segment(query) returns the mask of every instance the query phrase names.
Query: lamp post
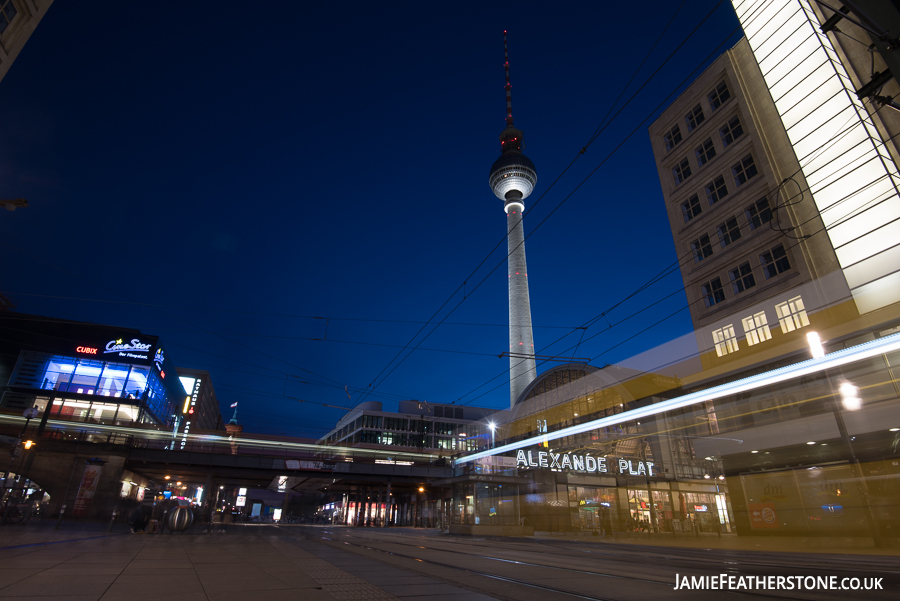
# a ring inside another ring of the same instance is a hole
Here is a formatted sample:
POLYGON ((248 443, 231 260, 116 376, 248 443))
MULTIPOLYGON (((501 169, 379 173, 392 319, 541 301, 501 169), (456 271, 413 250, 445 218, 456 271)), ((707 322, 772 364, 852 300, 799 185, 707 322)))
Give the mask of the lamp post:
POLYGON ((488 425, 491 432, 491 448, 492 450, 495 446, 495 433, 496 425, 493 421, 488 423, 488 425))
MULTIPOLYGON (((18 437, 14 446, 10 451, 11 457, 9 466, 4 476, 5 500, 0 525, 6 522, 9 510, 9 505, 13 495, 13 487, 9 485, 8 481, 13 468, 14 463, 17 456, 16 452, 19 451, 19 446, 26 433, 30 420, 38 416, 39 412, 36 408, 29 408, 22 413, 26 420, 22 431, 18 437)), ((29 452, 34 444, 30 439, 25 444, 25 449, 29 452)), ((20 467, 24 466, 25 460, 23 457, 23 461, 20 467)), ((19 474, 20 479, 23 474, 19 474)))

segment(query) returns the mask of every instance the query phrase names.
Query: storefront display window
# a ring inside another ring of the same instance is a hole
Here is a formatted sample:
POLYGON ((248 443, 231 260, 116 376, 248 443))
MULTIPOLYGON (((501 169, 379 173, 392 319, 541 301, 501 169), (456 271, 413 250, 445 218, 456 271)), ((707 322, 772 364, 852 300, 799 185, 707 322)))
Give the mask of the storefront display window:
POLYGON ((454 485, 452 505, 452 522, 457 524, 480 525, 518 525, 517 518, 517 486, 507 484, 462 483, 454 485))
POLYGON ((573 528, 581 530, 602 531, 607 534, 612 532, 612 525, 617 512, 616 489, 611 487, 600 487, 568 486, 568 495, 570 508, 577 507, 577 513, 572 512, 573 528))
POLYGON ((642 489, 628 489, 629 513, 627 519, 626 530, 654 532, 667 532, 671 530, 671 522, 674 517, 670 491, 652 490, 652 502, 650 490, 642 489))

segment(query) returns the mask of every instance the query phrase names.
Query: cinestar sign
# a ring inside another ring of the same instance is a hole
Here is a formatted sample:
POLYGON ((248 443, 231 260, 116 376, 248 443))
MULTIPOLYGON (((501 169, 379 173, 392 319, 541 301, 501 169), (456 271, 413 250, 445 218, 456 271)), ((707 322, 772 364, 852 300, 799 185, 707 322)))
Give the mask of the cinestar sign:
MULTIPOLYGON (((516 458, 517 467, 530 468, 534 467, 547 468, 562 471, 570 471, 588 473, 613 473, 608 466, 606 457, 596 457, 589 455, 576 455, 568 453, 562 453, 558 454, 551 451, 518 450, 516 458)), ((653 469, 654 463, 620 458, 616 463, 619 474, 630 475, 654 476, 653 469)))

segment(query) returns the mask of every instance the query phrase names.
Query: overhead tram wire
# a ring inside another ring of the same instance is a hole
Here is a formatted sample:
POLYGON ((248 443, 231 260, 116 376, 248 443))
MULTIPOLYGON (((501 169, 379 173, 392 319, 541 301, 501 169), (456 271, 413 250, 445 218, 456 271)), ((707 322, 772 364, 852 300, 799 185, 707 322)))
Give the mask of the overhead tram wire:
MULTIPOLYGON (((531 204, 531 211, 569 169, 580 156, 583 155, 588 146, 593 143, 601 132, 631 103, 641 89, 661 70, 657 69, 645 82, 639 89, 600 130, 594 134, 587 144, 583 147, 572 161, 542 194, 531 204)), ((593 170, 589 173, 587 177, 554 208, 525 238, 529 237, 567 200, 614 154, 618 151, 625 142, 633 136, 643 123, 647 121, 653 113, 652 113, 633 131, 593 170)), ((435 318, 452 299, 460 289, 464 287, 468 281, 490 257, 502 243, 507 239, 505 235, 483 260, 479 264, 466 280, 454 291, 435 313, 429 321, 429 324, 433 322, 435 318)), ((369 387, 375 389, 401 364, 417 349, 417 345, 402 359, 382 378, 382 374, 402 355, 403 349, 385 366, 373 380, 369 387), (377 380, 381 378, 380 382, 377 380)), ((421 344, 426 339, 467 299, 472 294, 469 293, 440 321, 433 328, 418 344, 421 344)), ((735 34, 741 30, 739 26, 727 36, 705 60, 704 58, 703 65, 707 61, 735 34)), ((663 63, 664 64, 670 60, 674 55, 696 32, 699 28, 699 24, 678 46, 663 63)), ((489 272, 475 287, 472 291, 478 288, 481 284, 509 258, 509 253, 506 258, 489 272)), ((723 4, 724 0, 720 0, 701 22, 701 24, 707 20, 719 6, 723 4)), ((410 339, 405 348, 407 348, 420 334, 425 328, 424 326, 410 339)), ((698 67, 677 87, 679 88, 684 85, 687 81, 700 68, 698 67)), ((653 112, 657 111, 667 99, 675 93, 673 91, 660 105, 655 108, 653 112)), ((366 396, 364 393, 358 402, 362 402, 366 396)))
MULTIPOLYGON (((274 372, 280 380, 284 376, 298 377, 294 374, 277 370, 264 366, 251 363, 226 356, 216 354, 206 350, 193 347, 170 341, 166 341, 166 346, 173 346, 183 348, 212 356, 229 360, 244 365, 274 372)), ((61 323, 82 325, 88 323, 82 320, 42 319, 32 320, 30 319, 26 321, 36 321, 44 323, 61 323)), ((0 315, 0 329, 7 329, 26 334, 27 331, 3 326, 4 320, 23 321, 23 318, 4 315, 0 315)), ((387 400, 406 400, 408 395, 397 395, 389 393, 378 393, 378 396, 387 400)), ((306 384, 333 388, 343 390, 344 386, 334 384, 312 381, 301 381, 306 384)), ((217 366, 212 366, 203 363, 199 363, 204 368, 210 367, 219 368, 231 371, 242 371, 233 367, 217 366)), ((46 337, 75 343, 77 340, 45 334, 46 337)), ((269 375, 250 372, 243 372, 252 375, 264 377, 275 377, 269 375)), ((32 346, 53 350, 46 347, 32 344, 32 346)), ((351 389, 356 391, 361 389, 355 387, 351 389)), ((197 364, 198 362, 185 362, 197 364)))
MULTIPOLYGON (((821 153, 847 135, 855 128, 861 126, 861 123, 857 123, 847 128, 846 125, 852 118, 840 126, 839 130, 826 141, 803 158, 806 165, 816 155, 821 153)), ((638 289, 635 293, 632 293, 629 297, 646 288, 650 285, 659 281, 665 276, 675 272, 673 268, 680 267, 681 262, 694 255, 691 251, 686 253, 665 269, 638 289)), ((822 216, 820 215, 840 205, 849 198, 857 194, 861 191, 857 189, 820 212, 818 211, 811 217, 807 220, 796 225, 793 229, 797 229, 815 219, 822 216)), ((686 305, 649 327, 606 350, 592 359, 594 361, 604 354, 656 326, 690 306, 686 305)), ((586 342, 594 338, 598 335, 606 332, 634 316, 646 310, 661 301, 658 301, 635 312, 611 325, 610 327, 600 331, 583 342, 586 342)), ((802 172, 802 164, 799 169, 789 176, 774 190, 764 196, 777 195, 784 183, 790 180, 802 172)), ((506 374, 508 372, 502 372, 485 383, 480 385, 462 397, 463 398, 471 394, 492 381, 506 374)), ((849 215, 843 220, 846 221, 853 218, 862 212, 888 200, 893 196, 889 196, 881 200, 871 207, 868 207, 853 215, 849 215)), ((805 240, 826 230, 824 227, 819 230, 803 238, 796 243, 789 246, 788 248, 792 248, 805 240)), ((503 385, 502 384, 462 404, 466 405, 503 385)), ((662 298, 668 298, 679 292, 686 290, 686 285, 676 290, 662 298)), ((611 311, 612 308, 606 310, 588 322, 589 323, 596 321, 598 317, 602 317, 611 311)), ((887 143, 900 135, 900 132, 891 137, 879 146, 884 149, 887 143)), ((832 185, 841 179, 850 175, 852 172, 847 173, 828 185, 832 185)), ((561 340, 559 339, 541 350, 546 350, 561 340)), ((799 191, 799 195, 809 191, 808 187, 799 191)), ((779 206, 777 201, 773 210, 773 217, 779 206)), ((743 226, 740 226, 740 229, 749 228, 749 222, 743 226)), ((561 352, 564 354, 575 347, 571 347, 561 352)), ((885 107, 880 107, 875 110, 876 113, 885 107)), ((889 176, 887 175, 880 177, 879 181, 889 176)), ((613 308, 621 304, 620 300, 613 308)), ((836 158, 826 164, 831 164, 836 158)), ((770 227, 772 223, 770 219, 769 223, 770 227)), ((835 227, 836 223, 830 227, 835 227)), ((876 149, 879 144, 876 143, 876 149)), ((862 168, 860 166, 854 169, 862 168)))
MULTIPOLYGON (((861 123, 853 124, 850 128, 846 129, 842 129, 846 126, 847 121, 845 123, 840 130, 836 133, 827 141, 812 151, 805 157, 802 158, 805 159, 809 159, 804 162, 808 163, 808 160, 812 160, 812 157, 818 153, 819 153, 823 152, 826 146, 832 145, 838 141, 843 137, 849 133, 852 129, 861 125, 861 123)), ((802 171, 802 165, 801 168, 796 171, 790 176, 784 179, 784 181, 770 194, 774 194, 777 195, 784 184, 802 171)), ((829 207, 825 209, 826 210, 821 212, 823 212, 827 211, 829 209, 839 205, 850 196, 853 196, 859 192, 860 191, 855 191, 843 199, 835 203, 829 207)), ((599 334, 607 331, 611 329, 612 325, 617 325, 622 322, 631 317, 632 316, 629 316, 621 320, 615 324, 612 324, 610 328, 607 328, 596 334, 587 340, 589 340, 599 334)), ((812 220, 821 215, 821 213, 818 213, 812 217, 808 220, 799 224, 793 228, 791 229, 796 229, 807 223, 812 220)), ((688 252, 690 253, 686 253, 684 257, 680 257, 676 262, 671 265, 673 266, 679 266, 682 260, 688 256, 692 256, 693 252, 688 252)), ((671 314, 656 324, 654 324, 654 326, 669 318, 670 318, 679 312, 685 310, 683 309, 687 307, 682 307, 682 308, 675 312, 676 313, 671 314)), ((779 208, 779 204, 775 201, 775 207, 773 210, 773 215, 777 214, 777 209, 779 208)), ((817 233, 821 233, 821 231, 825 231, 823 227, 820 231, 810 235, 803 238, 803 240, 807 239, 813 235, 817 233)), ((680 290, 677 290, 667 296, 672 296, 672 295, 685 289, 684 285, 680 290)), ((591 360, 595 360, 600 356, 613 349, 607 349, 607 351, 605 351, 596 357, 591 360)), ((891 196, 880 201, 874 205, 872 206, 876 206, 882 202, 888 200, 891 196)), ((488 383, 493 380, 505 374, 502 373, 488 381, 488 383)), ((807 191, 809 191, 808 187, 807 189, 803 190, 800 190, 799 194, 802 194, 807 191)), ((857 215, 848 215, 846 219, 850 219, 856 216, 857 215)), ((789 204, 787 203, 782 203, 781 207, 782 206, 789 206, 789 204)), ((773 227, 772 221, 770 220, 769 224, 771 228, 772 227, 773 227)), ((638 333, 638 335, 648 330, 645 329, 638 333)), ((636 335, 629 338, 625 340, 630 340, 637 336, 636 335)), ((884 107, 879 107, 875 112, 877 112, 876 113, 884 107)), ((606 312, 602 313, 597 317, 603 316, 608 310, 606 312)), ((475 390, 485 385, 486 384, 482 384, 482 385, 476 388, 475 390)), ((896 135, 891 137, 888 141, 892 140, 896 135)), ((639 310, 638 313, 644 310, 646 310, 646 308, 639 310)), ((613 347, 611 348, 614 348, 621 345, 621 343, 613 347)), ((838 178, 841 179, 850 174, 845 174, 842 178, 838 178)), ((500 387, 498 386, 490 390, 497 390, 495 389, 500 387)), ((564 352, 571 350, 571 346, 570 349, 566 349, 564 352)), ((878 179, 882 179, 888 176, 881 176, 883 177, 878 179)), ((749 224, 746 225, 742 227, 749 227, 749 224)), ((478 397, 475 398, 480 398, 480 397, 485 395, 483 394, 478 397)), ((792 245, 788 248, 791 248, 796 245, 792 245)), ((469 394, 471 394, 471 392, 466 395, 465 394, 463 398, 469 394)), ((794 238, 791 236, 787 236, 785 237, 794 238)), ((551 346, 556 343, 550 343, 552 344, 548 346, 551 346)), ((464 403, 467 404, 473 401, 468 401, 470 402, 464 403)), ((881 144, 882 147, 884 147, 884 144, 881 144)), ((665 273, 666 270, 665 270, 661 273, 665 273)), ((829 161, 829 163, 827 164, 829 164, 833 161, 829 161)), ((863 210, 869 210, 867 209, 869 208, 865 209, 863 210)), ((545 347, 545 349, 547 348, 549 347, 545 347)), ((621 342, 623 343, 626 341, 621 342)), ((873 207, 868 207, 871 208, 873 207)), ((861 210, 860 213, 862 212, 861 210)), ((672 273, 674 272, 669 272, 672 273)), ((651 282, 652 284, 652 279, 651 282)), ((631 315, 633 316, 634 314, 631 315)))
MULTIPOLYGON (((344 384, 330 378, 323 376, 305 368, 293 364, 279 357, 264 352, 248 345, 230 339, 223 336, 218 337, 231 343, 260 354, 266 357, 280 362, 307 373, 314 377, 344 386, 344 384)), ((81 277, 76 273, 35 255, 14 247, 3 241, 0 241, 0 245, 4 246, 22 254, 28 256, 37 261, 77 278, 81 277)), ((157 308, 151 306, 150 308, 160 314, 194 327, 201 331, 215 336, 215 334, 204 328, 187 320, 165 312, 157 308)), ((122 293, 98 284, 99 287, 113 294, 119 294, 130 301, 135 302, 135 300, 122 293)))
MULTIPOLYGON (((310 316, 306 315, 222 309, 211 307, 199 307, 178 305, 145 303, 133 301, 119 301, 107 299, 99 299, 40 294, 25 292, 5 292, 11 296, 22 296, 101 303, 119 304, 150 307, 164 307, 176 309, 231 313, 240 314, 277 317, 284 317, 315 320, 346 321, 372 323, 425 324, 430 322, 407 320, 376 319, 319 316, 310 316)), ((480 327, 508 327, 508 324, 475 323, 465 322, 450 322, 443 325, 471 326, 480 327)), ((557 329, 573 329, 569 326, 533 325, 534 328, 557 329)))
MULTIPOLYGON (((551 211, 547 216, 536 225, 528 235, 524 236, 523 243, 541 227, 575 192, 606 163, 643 125, 674 93, 674 91, 656 107, 651 114, 647 117, 623 140, 567 195, 551 211)), ((500 268, 504 263, 505 259, 493 268, 473 289, 473 291, 482 285, 493 272, 500 268)), ((705 59, 704 63, 716 53, 739 29, 739 28, 729 34, 727 38, 714 50, 712 54, 705 59)), ((418 343, 420 344, 441 325, 440 322, 418 343)), ((447 316, 453 313, 466 299, 464 299, 451 309, 447 316)), ((382 379, 382 382, 403 362, 404 358, 382 379)), ((689 80, 699 68, 699 67, 687 77, 689 80)), ((416 350, 415 346, 406 357, 416 350)), ((679 89, 687 80, 678 85, 679 89)))

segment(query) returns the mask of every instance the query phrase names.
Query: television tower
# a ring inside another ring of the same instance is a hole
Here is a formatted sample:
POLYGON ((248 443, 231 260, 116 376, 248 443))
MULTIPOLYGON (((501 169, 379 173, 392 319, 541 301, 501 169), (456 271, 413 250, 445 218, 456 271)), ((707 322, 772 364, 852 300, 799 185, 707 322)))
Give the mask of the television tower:
POLYGON ((504 44, 506 84, 507 126, 500 134, 501 156, 495 161, 490 170, 489 183, 495 195, 504 202, 504 210, 507 216, 508 243, 510 375, 510 404, 511 408, 522 392, 536 377, 533 336, 528 285, 522 216, 524 209, 524 199, 530 195, 536 183, 536 172, 534 164, 522 152, 523 132, 514 127, 511 105, 511 91, 506 31, 504 31, 504 44))

